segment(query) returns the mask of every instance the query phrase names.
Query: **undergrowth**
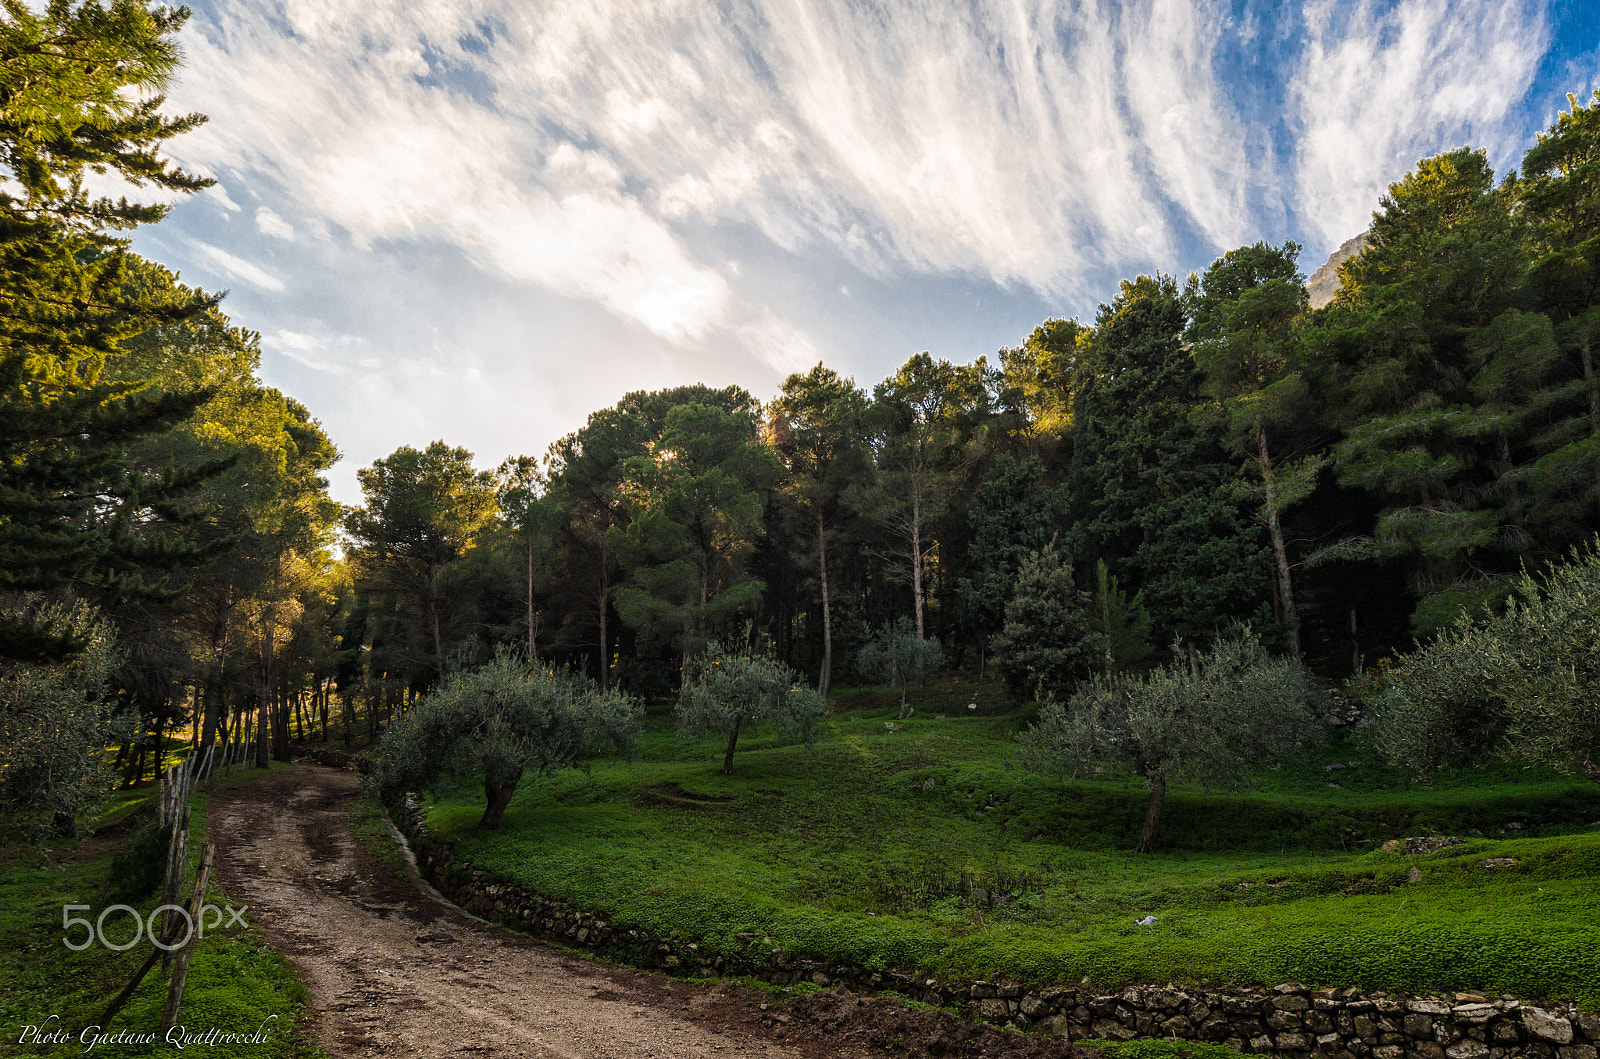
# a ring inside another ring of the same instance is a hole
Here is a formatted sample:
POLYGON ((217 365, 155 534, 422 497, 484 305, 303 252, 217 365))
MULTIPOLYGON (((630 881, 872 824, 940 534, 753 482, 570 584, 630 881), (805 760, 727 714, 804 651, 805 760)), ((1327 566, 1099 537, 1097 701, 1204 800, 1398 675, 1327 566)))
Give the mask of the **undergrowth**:
POLYGON ((1179 788, 1170 796, 1156 855, 1129 854, 1144 812, 1145 793, 1134 777, 1100 774, 1068 782, 1015 769, 1012 743, 1025 718, 1004 711, 990 691, 945 683, 897 731, 887 727, 899 705, 864 692, 839 694, 824 738, 808 748, 760 732, 743 736, 735 775, 721 776, 718 741, 680 742, 665 716, 653 716, 635 763, 597 763, 590 771, 523 783, 498 833, 476 834, 482 795, 471 782, 433 792, 429 825, 457 844, 458 860, 546 896, 605 914, 618 926, 691 941, 728 956, 742 950, 741 932, 794 955, 969 980, 996 975, 1033 983, 1090 983, 1103 989, 1136 982, 1271 984, 1287 980, 1408 991, 1484 989, 1535 998, 1600 999, 1600 787, 1554 774, 1507 768, 1442 776, 1426 787, 1383 768, 1356 734, 1334 742, 1244 794, 1179 788), (1457 835, 1467 842, 1420 859, 1378 849, 1386 839, 1433 833, 1457 835))
MULTIPOLYGON (((153 806, 129 798, 121 809, 138 816, 103 837, 0 849, 0 1005, 0 1030, 17 1054, 82 1055, 86 1050, 83 1029, 97 1024, 110 999, 119 992, 151 951, 147 939, 120 953, 95 944, 74 952, 63 944, 63 906, 88 905, 89 911, 73 913, 95 919, 111 904, 127 903, 147 918, 160 900, 146 880, 131 886, 113 873, 112 862, 121 857, 124 866, 149 860, 154 843, 153 806), (42 1048, 20 1044, 25 1026, 67 1031, 71 1042, 42 1048)), ((177 1022, 192 1032, 212 1029, 251 1034, 264 1025, 269 1044, 195 1048, 215 1057, 285 1056, 294 1059, 313 1059, 323 1055, 302 1040, 307 991, 288 964, 252 929, 212 929, 196 948, 177 1022)), ((159 1027, 169 982, 158 964, 104 1031, 154 1033, 159 1027)), ((193 795, 189 846, 191 883, 205 838, 204 809, 208 795, 193 795)), ((171 1045, 101 1044, 92 1051, 126 1056, 174 1054, 171 1045)), ((119 911, 106 917, 104 932, 115 945, 132 938, 131 916, 119 911)), ((207 901, 219 907, 240 905, 213 882, 207 892, 207 901)), ((250 773, 213 782, 217 784, 247 781, 250 773)))

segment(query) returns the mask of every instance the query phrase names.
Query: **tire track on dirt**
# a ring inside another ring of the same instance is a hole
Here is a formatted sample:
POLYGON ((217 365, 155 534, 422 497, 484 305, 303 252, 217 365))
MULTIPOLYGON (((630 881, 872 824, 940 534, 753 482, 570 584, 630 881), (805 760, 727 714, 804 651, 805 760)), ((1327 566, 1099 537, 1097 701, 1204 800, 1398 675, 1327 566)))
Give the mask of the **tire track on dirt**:
POLYGON ((317 1044, 335 1056, 510 1056, 567 1059, 726 1059, 731 1055, 781 1059, 855 1059, 867 1050, 765 1025, 752 993, 732 984, 704 985, 593 963, 499 929, 479 924, 432 901, 407 880, 395 879, 362 848, 348 825, 348 806, 361 787, 357 775, 304 764, 215 792, 208 811, 208 835, 217 843, 219 880, 233 899, 247 903, 263 935, 299 969, 309 988, 317 1044))

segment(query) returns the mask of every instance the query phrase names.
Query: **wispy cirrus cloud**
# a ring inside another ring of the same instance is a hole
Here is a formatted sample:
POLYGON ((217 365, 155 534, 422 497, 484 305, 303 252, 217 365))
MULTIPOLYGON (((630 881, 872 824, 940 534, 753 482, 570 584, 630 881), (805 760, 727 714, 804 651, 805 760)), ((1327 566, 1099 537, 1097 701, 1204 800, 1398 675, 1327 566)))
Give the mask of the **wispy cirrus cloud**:
POLYGON ((1365 226, 1382 190, 1423 155, 1464 143, 1483 144, 1503 166, 1534 128, 1526 95, 1553 35, 1542 0, 1316 0, 1292 6, 1269 0, 884 0, 823 4, 810 0, 541 0, 197 0, 174 107, 209 113, 212 122, 171 145, 181 162, 222 182, 201 210, 185 207, 157 231, 167 262, 237 289, 229 308, 262 333, 271 369, 310 388, 355 462, 422 432, 492 451, 534 451, 625 391, 693 381, 738 381, 757 391, 819 359, 870 378, 923 347, 962 359, 1015 343, 1045 314, 1089 314, 1121 277, 1156 268, 1182 272, 1255 238, 1308 242, 1307 263, 1365 226))
POLYGON ((1295 163, 1300 214, 1332 246, 1366 228, 1386 185, 1400 178, 1421 157, 1464 144, 1486 147, 1495 158, 1525 145, 1518 109, 1550 41, 1543 5, 1527 0, 1483 4, 1474 0, 1407 0, 1391 6, 1323 0, 1307 7, 1307 41, 1290 88, 1299 128, 1295 163))
POLYGON ((283 280, 266 269, 214 245, 198 239, 190 238, 185 240, 191 250, 218 272, 263 292, 282 293, 287 289, 283 280))
POLYGON ((791 253, 826 244, 868 272, 966 273, 1063 296, 1126 262, 1160 262, 1184 227, 1224 245, 1245 235, 1263 178, 1237 147, 1244 130, 1208 60, 1224 24, 1213 5, 1164 0, 1133 3, 823 6, 788 0, 730 5, 553 2, 531 9, 502 0, 422 5, 250 0, 210 11, 189 46, 190 70, 180 102, 211 113, 213 122, 178 148, 191 163, 247 181, 269 178, 305 212, 362 241, 438 242, 462 248, 484 270, 598 304, 674 342, 696 341, 713 328, 739 328, 764 314, 689 249, 684 226, 743 223, 791 253))

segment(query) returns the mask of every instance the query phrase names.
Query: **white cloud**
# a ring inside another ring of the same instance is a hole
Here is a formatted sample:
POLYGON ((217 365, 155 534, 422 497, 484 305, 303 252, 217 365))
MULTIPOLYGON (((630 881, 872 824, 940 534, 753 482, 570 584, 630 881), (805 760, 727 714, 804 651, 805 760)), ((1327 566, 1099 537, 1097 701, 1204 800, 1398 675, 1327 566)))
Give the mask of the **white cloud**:
POLYGON ((205 189, 203 194, 220 208, 228 213, 237 213, 242 209, 229 195, 222 183, 218 182, 205 189))
POLYGON ((704 5, 565 0, 534 7, 503 0, 422 3, 249 0, 214 11, 188 42, 191 67, 177 102, 212 114, 212 123, 177 147, 191 163, 276 182, 308 225, 320 218, 357 240, 453 243, 491 274, 596 302, 666 338, 685 343, 738 324, 721 277, 690 253, 678 224, 746 223, 793 253, 821 240, 869 271, 965 272, 1056 294, 1072 292, 1109 267, 1161 261, 1174 247, 1173 216, 1222 245, 1245 234, 1255 189, 1274 178, 1237 148, 1241 126, 1210 66, 1222 24, 1205 2, 1142 0, 1117 7, 1095 0, 1062 7, 1016 2, 938 7, 909 2, 831 8, 796 0, 757 0, 722 13, 704 5))
POLYGON ((335 375, 345 375, 347 368, 327 357, 323 340, 311 335, 287 329, 280 329, 271 335, 263 337, 263 343, 268 350, 286 357, 301 365, 317 371, 335 375))
POLYGON ((246 181, 269 203, 254 215, 261 233, 289 240, 297 230, 366 248, 454 249, 492 282, 540 289, 604 310, 684 349, 718 338, 766 342, 757 271, 711 256, 706 231, 753 231, 798 259, 818 248, 872 275, 957 274, 1079 302, 1105 295, 1109 278, 1194 253, 1193 234, 1221 249, 1278 231, 1291 197, 1302 222, 1333 244, 1362 227, 1380 192, 1423 152, 1503 132, 1508 109, 1525 89, 1548 35, 1535 0, 1480 5, 1468 0, 1321 0, 1307 8, 1303 55, 1222 0, 988 0, 948 6, 901 0, 834 6, 803 0, 733 0, 727 5, 615 0, 242 0, 203 11, 185 38, 190 65, 174 103, 211 114, 211 123, 174 146, 189 166, 246 181), (1216 57, 1235 45, 1288 51, 1291 148, 1281 156, 1262 127, 1277 116, 1239 112, 1240 89, 1222 79, 1216 57))
POLYGON ((255 213, 255 220, 258 230, 263 234, 274 238, 292 241, 295 237, 295 231, 292 225, 269 208, 264 206, 257 209, 255 213))
POLYGON ((1531 0, 1485 4, 1472 0, 1404 0, 1383 13, 1368 0, 1355 5, 1323 0, 1306 8, 1310 37, 1290 89, 1300 128, 1296 165, 1298 210, 1330 248, 1366 228, 1385 186, 1401 178, 1422 156, 1467 143, 1488 148, 1492 156, 1510 156, 1523 137, 1509 118, 1529 87, 1550 37, 1542 9, 1531 0))
POLYGON ((214 271, 234 279, 260 291, 280 294, 286 290, 284 282, 270 272, 216 246, 195 238, 186 238, 186 243, 214 271))
POLYGON ((758 319, 739 328, 738 334, 743 343, 782 377, 807 370, 825 359, 811 338, 804 331, 768 312, 763 312, 758 319))

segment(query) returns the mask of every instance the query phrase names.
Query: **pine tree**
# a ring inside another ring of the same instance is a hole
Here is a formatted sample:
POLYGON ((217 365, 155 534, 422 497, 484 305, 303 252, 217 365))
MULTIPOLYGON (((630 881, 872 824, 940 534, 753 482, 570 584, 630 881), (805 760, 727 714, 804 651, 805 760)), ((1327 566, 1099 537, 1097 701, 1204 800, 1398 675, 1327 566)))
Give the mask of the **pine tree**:
MULTIPOLYGON (((158 153, 164 141, 203 122, 199 115, 165 118, 159 92, 179 63, 175 35, 189 13, 123 0, 104 6, 55 0, 40 13, 17 0, 6 0, 0 27, 0 161, 8 185, 0 193, 0 513, 0 591, 44 590, 84 581, 126 594, 156 590, 143 573, 152 565, 178 562, 187 549, 167 538, 142 536, 135 528, 194 485, 195 478, 134 474, 122 457, 129 443, 179 421, 208 396, 203 393, 141 394, 139 385, 101 382, 101 369, 123 341, 153 325, 204 312, 214 300, 131 284, 125 241, 112 233, 160 219, 168 207, 91 197, 82 184, 85 170, 116 173, 135 185, 186 193, 210 184, 167 163, 158 153)), ((19 618, 0 620, 0 658, 63 658, 82 644, 19 618)))
POLYGON ((1205 641, 1229 621, 1253 616, 1261 607, 1269 569, 1260 531, 1243 515, 1233 487, 1239 469, 1225 458, 1214 427, 1190 414, 1202 398, 1200 369, 1181 342, 1187 323, 1183 301, 1172 278, 1143 276, 1123 283, 1117 299, 1100 309, 1093 346, 1096 360, 1076 402, 1074 452, 1066 487, 1073 506, 1074 524, 1069 549, 1081 562, 1104 558, 1118 576, 1140 593, 1156 626, 1186 642, 1205 641))

